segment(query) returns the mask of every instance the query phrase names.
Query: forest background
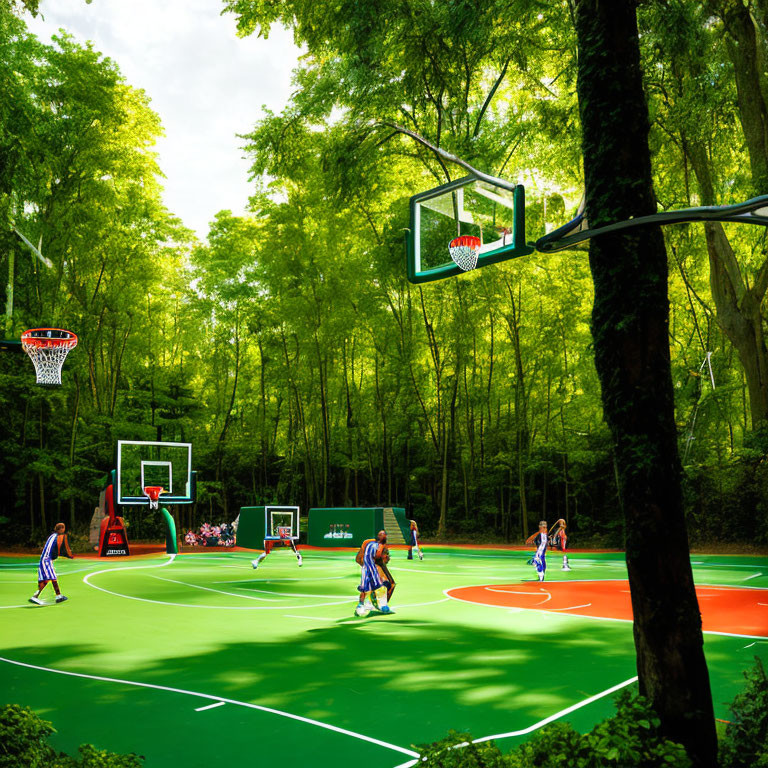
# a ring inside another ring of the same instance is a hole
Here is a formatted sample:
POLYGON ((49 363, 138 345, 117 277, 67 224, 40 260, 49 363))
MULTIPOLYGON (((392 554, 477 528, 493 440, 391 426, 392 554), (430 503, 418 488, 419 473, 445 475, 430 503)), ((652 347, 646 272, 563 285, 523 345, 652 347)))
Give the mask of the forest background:
MULTIPOLYGON (((197 505, 175 510, 183 527, 234 519, 241 506, 268 503, 314 506, 404 506, 427 536, 458 540, 519 542, 543 519, 566 518, 574 545, 622 546, 624 531, 614 457, 602 414, 589 330, 592 286, 585 250, 532 256, 443 282, 414 287, 404 278, 408 196, 461 175, 397 130, 405 126, 485 171, 526 184, 529 240, 572 218, 583 192, 573 24, 569 3, 505 2, 400 2, 374 3, 348 14, 345 3, 327 4, 316 18, 308 0, 273 5, 295 18, 296 41, 309 46, 295 73, 295 92, 283 113, 266 115, 242 141, 252 160, 253 192, 247 217, 220 211, 203 243, 162 202, 162 176, 153 147, 163 128, 147 94, 125 82, 118 64, 64 33, 49 45, 29 34, 18 8, 2 0, 0 12, 0 266, 6 338, 17 339, 24 328, 50 325, 75 330, 81 341, 66 361, 62 388, 37 388, 26 356, 0 352, 0 487, 0 539, 5 544, 35 544, 59 518, 84 534, 120 439, 191 441, 199 480, 197 505)), ((764 299, 768 284, 767 234, 761 228, 694 224, 669 227, 672 365, 689 531, 694 545, 768 545, 768 356, 764 299)), ((768 8, 764 2, 670 0, 640 6, 643 65, 651 119, 655 185, 660 210, 737 202, 768 191, 768 8)), ((224 5, 242 34, 268 34, 270 10, 254 0, 232 0, 224 5)), ((160 535, 160 522, 143 513, 128 515, 135 538, 160 535)))

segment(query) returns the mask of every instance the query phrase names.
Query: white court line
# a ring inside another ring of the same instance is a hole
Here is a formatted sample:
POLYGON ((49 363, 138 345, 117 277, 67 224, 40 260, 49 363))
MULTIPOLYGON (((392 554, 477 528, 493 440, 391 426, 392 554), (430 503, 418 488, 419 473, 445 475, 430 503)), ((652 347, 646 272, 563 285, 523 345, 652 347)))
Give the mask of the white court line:
POLYGON ((488 741, 521 736, 526 735, 550 723, 567 715, 596 701, 612 694, 636 682, 639 678, 635 676, 626 680, 603 691, 566 708, 524 729, 482 737, 473 740, 473 743, 480 743, 488 741))
MULTIPOLYGON (((255 589, 251 589, 250 592, 259 592, 274 595, 280 595, 288 597, 304 597, 330 599, 338 599, 342 597, 341 595, 326 595, 306 593, 280 593, 268 590, 255 589)), ((258 599, 266 599, 264 598, 255 598, 258 599)))
MULTIPOLYGON (((457 597, 457 596, 447 594, 451 590, 478 586, 476 585, 465 585, 461 586, 446 588, 443 592, 450 599, 480 607, 502 609, 509 611, 510 606, 495 605, 478 602, 457 597)), ((561 616, 566 616, 572 618, 579 618, 632 624, 634 619, 627 619, 612 617, 607 617, 595 616, 584 614, 573 614, 565 613, 561 616)), ((702 630, 703 634, 749 639, 754 639, 760 641, 768 640, 765 636, 734 633, 710 630, 702 630)), ((547 610, 543 609, 518 607, 517 612, 524 611, 535 612, 546 615, 551 613, 552 609, 547 610)), ((757 603, 760 605, 764 605, 768 606, 768 604, 757 603)))
MULTIPOLYGON (((306 582, 308 578, 273 578, 269 579, 241 579, 221 581, 213 581, 210 583, 223 584, 234 584, 246 582, 254 584, 258 583, 265 584, 284 582, 294 582, 299 581, 306 582)), ((346 579, 354 578, 356 574, 352 571, 348 574, 344 574, 339 576, 319 578, 311 578, 312 582, 320 581, 346 579)))
POLYGON ((389 565, 389 570, 401 571, 403 572, 442 575, 440 576, 451 575, 455 575, 467 578, 475 578, 485 580, 492 578, 507 579, 512 575, 508 572, 503 574, 494 574, 478 573, 476 576, 465 571, 460 572, 440 571, 435 571, 420 569, 403 568, 389 565))
POLYGON ((151 578, 166 582, 173 583, 201 590, 208 591, 238 598, 263 601, 272 602, 279 602, 281 601, 254 596, 247 596, 207 587, 176 580, 150 575, 151 578))
MULTIPOLYGON (((70 571, 64 569, 60 567, 60 564, 56 564, 57 573, 58 577, 74 575, 75 574, 89 571, 103 564, 99 563, 95 563, 90 567, 77 569, 70 571)), ((0 579, 0 584, 9 584, 13 583, 17 584, 22 583, 30 583, 30 581, 36 581, 36 579, 27 579, 23 581, 9 581, 11 580, 0 579)), ((36 565, 34 570, 36 573, 37 567, 36 565)), ((18 573, 13 575, 19 575, 18 573)))
POLYGON ((172 559, 159 565, 149 565, 106 569, 88 574, 82 579, 85 584, 97 590, 120 598, 153 604, 196 609, 231 610, 281 610, 297 608, 302 609, 310 609, 320 607, 339 605, 352 602, 357 602, 357 598, 341 599, 334 602, 328 602, 305 605, 248 606, 229 606, 189 604, 157 600, 119 593, 96 585, 89 582, 92 577, 105 573, 113 573, 117 571, 134 570, 143 568, 164 567, 174 561, 172 559))
POLYGON ((442 599, 426 602, 421 603, 411 604, 396 605, 395 607, 398 609, 414 607, 419 607, 431 605, 445 602, 451 599, 447 597, 442 599))
POLYGON ((588 604, 579 605, 563 608, 551 608, 547 610, 551 612, 554 611, 564 611, 575 610, 575 609, 588 607, 592 605, 592 603, 586 603, 588 604))
POLYGON ((763 574, 761 573, 756 573, 743 579, 741 580, 743 581, 747 581, 761 576, 763 574))
MULTIPOLYGON (((524 729, 472 739, 471 743, 475 744, 493 740, 523 736, 531 733, 577 710, 608 696, 637 681, 639 677, 635 676, 582 701, 568 707, 524 729)), ((400 764, 395 768, 411 768, 421 763, 421 758, 400 764)), ((468 746, 468 741, 453 746, 448 749, 458 749, 468 746)))
MULTIPOLYGON (((437 604, 449 601, 450 597, 444 597, 446 598, 427 602, 412 604, 394 604, 393 613, 396 614, 400 610, 413 607, 420 607, 437 604)), ((338 622, 341 624, 356 624, 361 625, 365 623, 360 621, 360 617, 346 621, 338 622)), ((375 615, 379 612, 373 611, 371 615, 375 615)), ((429 624, 423 624, 422 626, 432 626, 429 624)), ((411 624, 407 626, 414 626, 411 624)))
POLYGON ((365 741, 415 757, 420 756, 416 752, 372 737, 313 719, 269 707, 213 695, 171 687, 148 683, 93 675, 62 670, 30 664, 6 658, 0 656, 0 661, 25 668, 68 676, 157 690, 180 694, 193 696, 211 701, 234 705, 265 712, 312 725, 365 741))
MULTIPOLYGON (((28 603, 24 603, 26 604, 12 605, 4 606, 0 606, 0 609, 6 609, 17 608, 33 606, 35 604, 28 603)), ((34 606, 37 607, 43 607, 41 606, 34 606)))
POLYGON ((199 712, 223 706, 225 705, 225 701, 219 701, 212 704, 197 708, 193 711, 199 712))
MULTIPOLYGON (((542 596, 535 592, 514 592, 509 590, 497 589, 490 587, 484 587, 485 590, 498 593, 509 594, 528 595, 538 597, 542 596)), ((542 600, 533 605, 541 605, 551 600, 553 595, 545 589, 541 589, 540 592, 544 592, 547 596, 542 600)))

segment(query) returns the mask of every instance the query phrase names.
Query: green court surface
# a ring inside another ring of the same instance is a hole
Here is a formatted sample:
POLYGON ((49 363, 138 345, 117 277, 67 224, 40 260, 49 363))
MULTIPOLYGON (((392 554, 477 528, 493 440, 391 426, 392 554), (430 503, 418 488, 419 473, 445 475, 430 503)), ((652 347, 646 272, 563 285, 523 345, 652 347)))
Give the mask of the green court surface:
MULTIPOLYGON (((441 738, 450 728, 471 732, 475 738, 503 734, 498 743, 507 749, 558 715, 584 730, 613 711, 611 689, 635 683, 632 623, 620 619, 463 601, 445 595, 448 589, 499 584, 511 590, 535 577, 526 552, 435 547, 426 550, 424 562, 406 560, 405 551, 394 551, 390 568, 398 584, 392 603, 396 616, 353 617, 359 573, 352 551, 305 550, 301 569, 289 551, 275 551, 256 572, 250 566, 251 554, 243 552, 141 557, 117 561, 82 559, 56 562, 68 603, 37 608, 26 602, 35 585, 37 558, 0 558, 0 681, 4 701, 28 705, 56 726, 55 747, 71 752, 86 741, 114 751, 142 753, 147 766, 245 764, 279 753, 280 766, 335 765, 401 766, 410 764, 417 754, 413 746, 441 738)), ((728 718, 727 704, 742 686, 742 673, 756 654, 768 661, 768 557, 693 556, 696 584, 757 590, 748 634, 738 625, 705 635, 717 717, 728 718)), ((578 593, 580 582, 606 581, 606 588, 618 590, 627 576, 622 554, 572 554, 572 572, 562 573, 558 556, 550 556, 547 587, 567 580, 578 593)))

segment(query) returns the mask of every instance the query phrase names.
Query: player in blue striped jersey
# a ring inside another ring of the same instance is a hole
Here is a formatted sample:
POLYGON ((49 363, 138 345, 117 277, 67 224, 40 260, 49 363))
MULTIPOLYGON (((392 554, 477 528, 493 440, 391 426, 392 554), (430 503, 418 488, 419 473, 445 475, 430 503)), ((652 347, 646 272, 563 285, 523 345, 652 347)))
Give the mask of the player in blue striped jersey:
POLYGON ((545 578, 546 568, 546 553, 548 542, 548 525, 546 521, 539 522, 539 531, 531 536, 526 540, 526 544, 536 544, 537 550, 533 558, 527 562, 535 566, 538 574, 539 581, 543 582, 545 578))
POLYGON ((376 539, 370 539, 363 542, 356 557, 356 561, 361 567, 361 581, 358 587, 359 597, 359 602, 355 612, 359 617, 367 616, 374 607, 374 599, 380 613, 387 614, 394 614, 387 602, 391 597, 395 587, 395 581, 387 567, 390 558, 387 544, 387 533, 382 530, 377 535, 376 539))
POLYGON ((65 524, 59 523, 55 526, 54 531, 47 539, 43 548, 38 568, 38 589, 28 601, 38 605, 45 605, 40 598, 41 593, 49 581, 52 583, 56 596, 55 601, 59 603, 66 601, 67 597, 61 593, 53 563, 60 555, 72 559, 74 559, 68 543, 65 524))

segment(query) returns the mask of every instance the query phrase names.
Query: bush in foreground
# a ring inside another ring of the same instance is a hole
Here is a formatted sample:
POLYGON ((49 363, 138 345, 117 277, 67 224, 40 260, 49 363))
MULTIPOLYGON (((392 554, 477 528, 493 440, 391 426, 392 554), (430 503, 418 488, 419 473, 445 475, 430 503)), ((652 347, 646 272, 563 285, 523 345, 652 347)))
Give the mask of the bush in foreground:
POLYGON ((633 692, 624 690, 617 700, 617 714, 597 724, 590 733, 580 734, 568 723, 559 722, 542 729, 528 741, 505 756, 493 743, 471 744, 465 747, 456 746, 471 739, 469 735, 452 732, 446 739, 423 748, 422 757, 427 759, 421 765, 431 768, 625 768, 629 766, 636 768, 687 768, 692 764, 682 746, 666 739, 660 733, 658 719, 647 700, 633 692))
POLYGON ((744 690, 735 697, 730 707, 733 714, 733 720, 728 724, 725 734, 720 744, 720 761, 722 768, 768 768, 768 677, 762 661, 756 657, 756 665, 745 673, 746 683, 744 690))
POLYGON ((82 745, 79 749, 79 757, 73 757, 56 751, 48 742, 49 737, 56 732, 51 723, 42 719, 29 708, 16 705, 5 705, 0 710, 0 768, 85 768, 143 768, 143 758, 134 754, 121 755, 98 749, 90 745, 82 745))

